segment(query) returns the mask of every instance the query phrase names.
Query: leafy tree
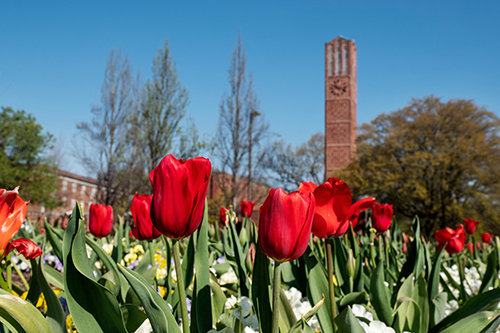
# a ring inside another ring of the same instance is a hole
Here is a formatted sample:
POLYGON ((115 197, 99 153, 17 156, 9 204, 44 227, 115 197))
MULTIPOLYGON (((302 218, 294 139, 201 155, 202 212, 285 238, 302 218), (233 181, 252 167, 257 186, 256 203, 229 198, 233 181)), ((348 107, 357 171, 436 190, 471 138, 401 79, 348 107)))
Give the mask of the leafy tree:
POLYGON ((272 180, 276 186, 281 186, 287 191, 296 191, 301 182, 312 181, 318 185, 322 183, 324 178, 324 158, 325 140, 324 135, 320 133, 315 133, 307 142, 295 147, 288 145, 283 141, 276 141, 273 147, 268 151, 265 166, 268 178, 272 180))
POLYGON ((429 237, 437 229, 455 226, 463 222, 464 218, 479 219, 493 231, 500 232, 500 138, 498 134, 500 129, 500 120, 492 113, 468 100, 455 99, 444 102, 432 95, 421 99, 413 99, 408 106, 392 113, 380 115, 369 124, 362 125, 357 144, 358 159, 338 176, 342 177, 358 195, 374 195, 380 202, 393 204, 398 215, 410 219, 417 215, 421 220, 424 233, 429 237))
MULTIPOLYGON (((267 132, 268 126, 259 110, 259 103, 257 95, 253 89, 253 79, 251 73, 247 78, 245 52, 242 45, 241 36, 238 36, 238 41, 233 52, 231 64, 228 73, 229 78, 230 92, 223 95, 220 108, 218 127, 216 137, 216 151, 224 171, 228 170, 232 177, 231 182, 230 202, 236 207, 237 199, 243 191, 246 185, 252 182, 263 161, 260 144, 267 132), (240 181, 246 172, 247 182, 240 181), (256 151, 258 156, 254 159, 252 158, 256 151)), ((248 197, 252 196, 251 187, 247 187, 248 197)))
POLYGON ((17 186, 21 186, 20 192, 23 199, 35 203, 44 204, 46 208, 53 209, 59 204, 54 195, 57 189, 57 165, 47 155, 48 150, 52 148, 54 141, 53 136, 49 133, 44 133, 42 127, 32 115, 20 110, 16 111, 9 107, 3 107, 0 116, 0 188, 11 190, 17 186))

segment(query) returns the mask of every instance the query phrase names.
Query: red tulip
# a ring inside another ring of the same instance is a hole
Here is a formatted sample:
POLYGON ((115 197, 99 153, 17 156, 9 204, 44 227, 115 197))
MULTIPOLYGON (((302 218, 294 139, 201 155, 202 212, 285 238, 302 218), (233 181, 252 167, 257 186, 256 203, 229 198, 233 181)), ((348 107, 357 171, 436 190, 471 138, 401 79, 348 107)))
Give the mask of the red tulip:
POLYGON ((481 236, 483 243, 488 243, 488 245, 491 241, 491 235, 488 233, 482 233, 481 236))
POLYGON ((150 208, 153 195, 142 195, 138 196, 136 192, 130 209, 135 223, 135 225, 131 227, 131 231, 135 238, 139 240, 150 240, 158 238, 161 234, 153 225, 151 219, 150 208))
POLYGON ((90 231, 94 236, 99 238, 106 237, 111 232, 113 223, 113 210, 111 206, 102 205, 98 204, 91 204, 89 214, 89 227, 90 231))
POLYGON ((0 259, 8 255, 12 249, 16 249, 19 253, 24 255, 26 259, 32 259, 41 255, 42 252, 39 246, 27 239, 17 239, 11 242, 11 240, 22 226, 27 214, 27 205, 30 203, 24 201, 19 197, 18 192, 19 187, 16 187, 13 191, 8 191, 0 188, 0 259))
POLYGON ((308 182, 302 182, 299 187, 298 189, 299 191, 308 192, 306 191, 314 192, 314 190, 318 187, 314 182, 310 181, 308 182))
POLYGON ((227 213, 228 209, 222 207, 221 209, 220 207, 220 223, 223 224, 227 224, 227 213))
POLYGON ((132 232, 133 231, 129 231, 129 236, 131 239, 135 238, 132 232))
POLYGON ((438 242, 438 251, 447 243, 445 250, 450 254, 458 253, 461 252, 465 244, 466 238, 466 233, 464 229, 463 225, 460 225, 456 231, 450 228, 446 228, 439 230, 435 232, 435 237, 438 242))
POLYGON ((481 222, 479 221, 475 221, 472 219, 464 219, 465 229, 468 235, 469 234, 473 234, 475 232, 476 226, 481 222))
POLYGON ((466 245, 469 251, 473 254, 474 252, 474 244, 472 243, 467 243, 466 245))
POLYGON ((348 218, 352 201, 352 196, 347 183, 335 178, 329 178, 326 182, 314 189, 314 196, 316 200, 316 209, 314 214, 314 218, 312 230, 313 234, 320 238, 333 237, 338 237, 344 234, 347 230, 349 226, 348 218))
POLYGON ((360 200, 356 202, 350 206, 349 212, 346 218, 348 222, 343 224, 346 231, 342 232, 342 230, 339 230, 341 234, 345 233, 349 227, 349 221, 354 229, 358 223, 359 215, 362 211, 367 209, 372 208, 376 201, 376 199, 372 197, 368 197, 360 200))
POLYGON ((408 250, 407 243, 403 243, 402 250, 404 254, 406 254, 408 250))
POLYGON ((255 207, 256 202, 246 201, 242 201, 240 207, 240 212, 243 217, 247 216, 249 219, 252 215, 254 205, 255 207))
POLYGON ((150 172, 149 176, 153 189, 153 197, 151 211, 152 222, 157 229, 163 234, 172 239, 181 239, 189 236, 198 228, 201 223, 204 209, 206 194, 211 171, 211 164, 209 160, 201 157, 197 157, 186 161, 178 160, 171 155, 167 155, 160 163, 157 167, 150 172))
POLYGON ((376 204, 372 209, 373 214, 372 219, 372 227, 377 230, 378 233, 382 233, 386 231, 390 226, 392 222, 393 212, 393 206, 386 204, 376 204))
POLYGON ((269 194, 264 203, 260 209, 260 216, 258 228, 258 243, 265 254, 269 257, 277 261, 283 262, 297 259, 304 253, 308 245, 312 226, 312 222, 316 201, 314 195, 309 192, 296 191, 289 194, 280 189, 271 189, 269 194))

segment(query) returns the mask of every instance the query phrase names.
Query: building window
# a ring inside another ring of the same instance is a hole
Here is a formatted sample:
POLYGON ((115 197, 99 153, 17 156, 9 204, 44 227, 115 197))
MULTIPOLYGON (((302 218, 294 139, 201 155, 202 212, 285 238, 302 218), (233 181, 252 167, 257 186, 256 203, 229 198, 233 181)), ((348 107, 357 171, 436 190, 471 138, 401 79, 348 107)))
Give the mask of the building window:
POLYGON ((63 203, 63 207, 66 207, 67 205, 67 197, 63 196, 61 199, 61 200, 63 203))
POLYGON ((87 186, 83 185, 81 187, 81 192, 80 192, 83 196, 85 193, 86 187, 87 186))
POLYGON ((43 213, 45 212, 45 208, 44 204, 41 204, 40 212, 43 213))
POLYGON ((62 190, 64 191, 68 190, 67 189, 68 182, 65 180, 63 180, 62 185, 62 190))
POLYGON ((93 201, 96 193, 96 188, 92 188, 90 196, 91 201, 92 199, 93 201))
POLYGON ((83 201, 80 202, 82 209, 85 209, 85 202, 83 201))
POLYGON ((73 209, 74 208, 76 204, 76 200, 75 199, 71 199, 71 209, 73 209))
POLYGON ((72 185, 72 192, 75 193, 77 189, 77 185, 78 184, 74 183, 72 185))

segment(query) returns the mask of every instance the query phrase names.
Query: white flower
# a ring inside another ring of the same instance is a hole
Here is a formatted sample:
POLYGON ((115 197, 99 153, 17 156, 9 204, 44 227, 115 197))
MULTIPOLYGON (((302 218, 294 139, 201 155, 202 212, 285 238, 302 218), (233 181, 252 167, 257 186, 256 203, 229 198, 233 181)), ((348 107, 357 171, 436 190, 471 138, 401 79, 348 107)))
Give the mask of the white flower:
POLYGON ((371 312, 367 311, 365 307, 361 305, 355 304, 352 307, 352 311, 355 317, 362 317, 367 319, 368 321, 372 322, 373 320, 373 315, 371 312))
POLYGON ((113 250, 113 245, 111 244, 106 244, 108 243, 104 244, 103 243, 102 247, 107 254, 111 255, 113 250))
POLYGON ((150 322, 147 318, 135 332, 136 333, 148 333, 153 332, 153 330, 150 322))
POLYGON ((235 317, 241 320, 249 315, 251 311, 253 306, 252 301, 248 298, 243 296, 239 299, 238 300, 238 306, 232 313, 235 317))
MULTIPOLYGON (((235 333, 233 329, 230 327, 225 327, 225 328, 219 331, 218 331, 215 329, 213 329, 207 332, 208 333, 235 333)), ((246 331, 245 329, 245 333, 247 333, 246 331)))
POLYGON ((238 283, 238 278, 232 268, 229 268, 229 269, 226 273, 222 274, 219 280, 220 285, 233 284, 238 283))
POLYGON ((371 322, 369 326, 372 332, 375 333, 395 333, 395 331, 393 328, 389 327, 386 326, 385 323, 375 320, 371 322))
POLYGON ((231 295, 230 298, 227 299, 225 305, 225 309, 228 310, 232 309, 237 303, 237 298, 233 295, 231 295))

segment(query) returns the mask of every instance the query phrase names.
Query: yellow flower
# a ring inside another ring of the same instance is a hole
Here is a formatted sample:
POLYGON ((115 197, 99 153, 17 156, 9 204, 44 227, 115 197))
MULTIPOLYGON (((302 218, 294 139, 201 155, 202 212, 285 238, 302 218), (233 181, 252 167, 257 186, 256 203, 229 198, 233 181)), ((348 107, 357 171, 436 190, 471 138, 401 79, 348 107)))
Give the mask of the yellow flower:
POLYGON ((144 252, 143 246, 139 244, 140 245, 137 245, 134 247, 132 252, 136 253, 140 253, 144 254, 145 250, 144 252))
POLYGON ((71 314, 69 314, 66 319, 66 322, 67 332, 70 333, 78 332, 74 323, 72 319, 71 314))

